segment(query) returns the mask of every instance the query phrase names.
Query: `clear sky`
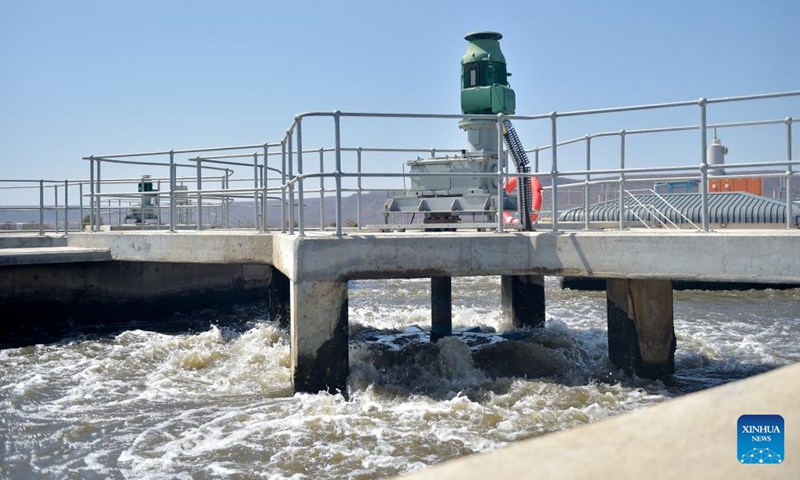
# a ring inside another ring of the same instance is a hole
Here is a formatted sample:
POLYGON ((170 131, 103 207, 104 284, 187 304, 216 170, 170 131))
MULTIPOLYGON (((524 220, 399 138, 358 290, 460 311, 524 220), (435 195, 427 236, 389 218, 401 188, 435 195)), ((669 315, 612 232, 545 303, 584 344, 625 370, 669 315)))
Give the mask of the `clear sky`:
MULTIPOLYGON (((298 112, 320 110, 433 113, 459 113, 459 61, 466 48, 464 34, 478 30, 496 30, 505 35, 501 42, 517 97, 517 114, 527 114, 795 90, 800 89, 800 2, 795 0, 653 1, 291 1, 83 1, 0 0, 0 178, 88 178, 88 166, 80 157, 93 154, 278 141, 298 112)), ((453 122, 353 122, 343 125, 349 146, 463 147, 466 139, 453 122)), ((565 123, 562 138, 601 130, 698 123, 698 108, 642 117, 589 118, 565 123)), ((709 112, 710 122, 800 116, 800 98, 735 108, 723 106, 709 112)), ((776 128, 774 137, 759 137, 730 151, 758 153, 769 143, 775 155, 786 155, 776 128)), ((546 124, 517 126, 526 148, 549 142, 546 124)), ((667 149, 669 140, 640 148, 660 150, 651 162, 697 163, 697 159, 676 159, 667 149)), ((330 122, 319 120, 319 137, 309 129, 309 144, 330 146, 330 122)))

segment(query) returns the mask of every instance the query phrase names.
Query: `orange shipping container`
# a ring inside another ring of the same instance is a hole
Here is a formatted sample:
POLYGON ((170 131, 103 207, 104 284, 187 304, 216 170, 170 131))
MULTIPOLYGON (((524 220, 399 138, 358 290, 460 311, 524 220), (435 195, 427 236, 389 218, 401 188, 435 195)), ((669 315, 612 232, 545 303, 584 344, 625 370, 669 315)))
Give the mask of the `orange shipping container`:
POLYGON ((710 193, 727 192, 745 192, 757 195, 762 195, 762 178, 758 177, 752 177, 748 178, 738 178, 734 179, 726 178, 713 178, 708 180, 709 190, 710 193))

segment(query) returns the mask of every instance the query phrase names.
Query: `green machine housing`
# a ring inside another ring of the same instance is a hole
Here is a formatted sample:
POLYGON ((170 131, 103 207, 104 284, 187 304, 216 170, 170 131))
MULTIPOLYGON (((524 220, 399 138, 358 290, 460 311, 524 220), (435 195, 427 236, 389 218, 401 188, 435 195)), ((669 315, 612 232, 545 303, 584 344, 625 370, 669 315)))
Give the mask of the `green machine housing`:
POLYGON ((466 114, 515 114, 515 93, 508 85, 508 75, 506 61, 499 44, 502 34, 495 32, 475 32, 468 35, 464 38, 468 41, 467 51, 461 60, 461 102, 462 112, 466 114))
MULTIPOLYGON (((508 76, 505 58, 501 50, 499 41, 502 37, 501 33, 484 31, 471 33, 465 36, 468 43, 466 52, 461 59, 461 105, 464 116, 457 126, 466 132, 468 145, 460 154, 416 159, 407 162, 411 174, 409 187, 405 195, 392 197, 385 202, 383 210, 386 225, 390 225, 389 216, 397 214, 416 214, 423 218, 423 224, 462 224, 462 218, 471 218, 473 223, 482 220, 494 223, 498 209, 498 187, 496 177, 498 158, 498 142, 497 121, 493 118, 474 118, 469 115, 488 114, 515 114, 515 93, 508 85, 508 76), (432 173, 455 173, 455 176, 428 176, 432 173)), ((517 210, 516 197, 503 194, 504 211, 517 210)))

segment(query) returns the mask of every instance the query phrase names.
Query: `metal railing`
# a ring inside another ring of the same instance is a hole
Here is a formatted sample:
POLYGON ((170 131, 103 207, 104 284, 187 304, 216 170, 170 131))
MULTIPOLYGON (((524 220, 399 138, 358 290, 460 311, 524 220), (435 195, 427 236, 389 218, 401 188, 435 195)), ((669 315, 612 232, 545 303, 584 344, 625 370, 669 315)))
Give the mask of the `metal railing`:
MULTIPOLYGON (((591 229, 589 210, 591 186, 616 184, 620 213, 626 208, 625 183, 636 176, 636 180, 692 179, 697 181, 701 197, 701 231, 709 231, 708 180, 715 169, 744 169, 785 168, 782 172, 768 172, 760 176, 780 176, 786 184, 786 228, 794 227, 792 181, 796 162, 792 155, 793 116, 772 120, 712 124, 707 121, 708 107, 718 104, 748 102, 800 96, 800 91, 769 94, 675 102, 533 115, 469 115, 473 119, 488 119, 500 126, 507 119, 539 125, 549 132, 550 143, 526 151, 534 155, 534 171, 526 174, 510 172, 507 152, 499 147, 496 171, 476 173, 381 171, 363 169, 363 155, 421 153, 428 154, 464 152, 460 149, 348 147, 342 143, 342 119, 463 120, 464 114, 424 114, 341 112, 310 112, 298 114, 279 141, 247 145, 88 156, 91 177, 78 185, 89 184, 89 192, 77 196, 89 198, 90 230, 96 231, 103 201, 139 198, 140 192, 105 192, 102 187, 110 184, 101 178, 101 166, 109 164, 168 169, 168 175, 161 176, 168 185, 167 191, 158 190, 159 207, 168 211, 170 233, 176 231, 180 211, 191 208, 198 221, 192 226, 199 230, 204 229, 203 212, 207 201, 218 201, 224 217, 223 226, 229 228, 229 208, 234 199, 252 200, 253 228, 263 232, 268 230, 268 206, 280 207, 280 231, 305 236, 307 226, 305 199, 311 196, 319 199, 319 228, 326 231, 325 206, 330 194, 334 196, 335 236, 343 236, 343 193, 354 192, 356 197, 356 225, 362 229, 362 196, 363 192, 391 190, 363 184, 374 180, 393 181, 415 177, 456 177, 461 176, 490 178, 500 186, 508 177, 536 177, 550 179, 544 193, 550 207, 540 217, 549 217, 552 231, 558 231, 562 200, 559 189, 578 188, 583 189, 584 228, 591 229), (707 159, 708 130, 783 124, 785 129, 786 159, 710 166, 707 159), (600 132, 559 141, 559 120, 621 113, 698 108, 699 123, 695 125, 600 132), (626 142, 629 137, 696 130, 700 151, 694 164, 651 167, 631 166, 626 153, 626 142), (606 137, 618 139, 618 168, 593 168, 593 141, 606 137), (305 125, 313 119, 332 119, 331 144, 307 148, 303 134, 305 125), (585 170, 559 171, 559 156, 562 146, 585 144, 585 170), (177 175, 178 168, 193 168, 195 189, 177 189, 179 181, 192 181, 177 175), (219 188, 208 188, 208 177, 203 173, 207 168, 222 173, 219 188), (344 171, 343 160, 344 154, 355 155, 355 170, 344 171), (549 171, 539 172, 541 152, 549 152, 549 171), (233 166, 253 171, 251 176, 233 178, 233 166), (190 207, 178 204, 178 194, 194 200, 190 207), (325 154, 333 154, 333 167, 325 164, 325 154), (252 182, 252 186, 232 187, 235 182, 252 182), (318 158, 318 170, 308 158, 318 158), (162 161, 152 161, 143 157, 157 157, 162 161), (186 163, 177 162, 184 155, 186 163)), ((497 188, 496 231, 502 233, 508 226, 503 223, 503 189, 497 188)), ((503 146, 502 128, 498 128, 497 144, 503 146)), ((625 228, 624 217, 621 213, 619 227, 625 228)))

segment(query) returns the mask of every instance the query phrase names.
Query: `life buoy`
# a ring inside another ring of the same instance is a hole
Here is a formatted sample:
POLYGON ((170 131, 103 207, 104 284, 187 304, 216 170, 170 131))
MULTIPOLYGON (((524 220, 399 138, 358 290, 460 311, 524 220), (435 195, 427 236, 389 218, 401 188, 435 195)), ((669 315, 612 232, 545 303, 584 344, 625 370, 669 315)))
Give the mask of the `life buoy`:
MULTIPOLYGON (((531 221, 535 223, 542 205, 542 186, 537 177, 530 177, 529 179, 532 199, 531 212, 531 221)), ((504 186, 505 193, 511 193, 517 188, 517 177, 510 177, 506 182, 504 186)), ((514 215, 505 211, 503 213, 503 219, 505 223, 512 224, 519 224, 519 219, 514 217, 514 215)))

